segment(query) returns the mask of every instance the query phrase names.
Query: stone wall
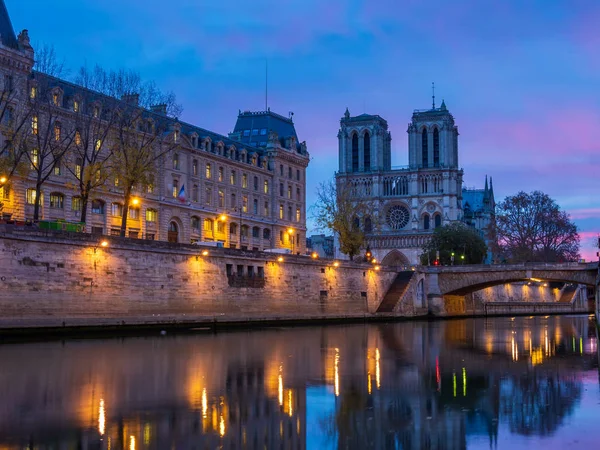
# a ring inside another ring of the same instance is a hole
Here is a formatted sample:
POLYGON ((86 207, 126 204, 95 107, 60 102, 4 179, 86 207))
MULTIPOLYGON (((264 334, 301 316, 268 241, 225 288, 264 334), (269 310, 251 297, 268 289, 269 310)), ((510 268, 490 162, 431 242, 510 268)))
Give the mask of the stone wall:
POLYGON ((274 254, 106 237, 108 247, 98 246, 98 240, 89 235, 65 235, 36 232, 11 231, 6 225, 0 229, 0 326, 31 325, 95 324, 148 321, 242 320, 256 318, 293 318, 367 315, 375 310, 396 276, 395 272, 382 269, 378 272, 371 266, 340 261, 337 268, 331 260, 312 260, 308 257, 283 255, 284 262, 277 262, 279 255, 274 254), (210 253, 202 257, 202 249, 210 253))

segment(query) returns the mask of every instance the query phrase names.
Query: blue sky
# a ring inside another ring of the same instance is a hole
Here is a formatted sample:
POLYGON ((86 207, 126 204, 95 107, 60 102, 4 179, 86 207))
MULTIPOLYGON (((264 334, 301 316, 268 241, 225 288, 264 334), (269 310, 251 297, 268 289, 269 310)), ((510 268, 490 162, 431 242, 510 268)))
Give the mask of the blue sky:
POLYGON ((465 185, 482 187, 486 173, 493 176, 497 201, 520 190, 544 190, 570 212, 582 231, 583 255, 589 259, 595 252, 591 245, 600 228, 600 59, 598 52, 600 45, 600 2, 593 0, 482 1, 352 0, 261 0, 247 1, 173 0, 169 2, 154 0, 57 0, 5 0, 16 31, 28 28, 33 42, 52 43, 74 71, 83 64, 100 64, 108 68, 129 67, 140 71, 145 79, 153 79, 165 90, 173 90, 185 108, 182 119, 224 134, 233 130, 238 109, 264 110, 264 61, 269 60, 269 107, 284 115, 293 110, 299 138, 306 141, 313 160, 308 170, 307 203, 312 203, 317 182, 328 179, 337 168, 337 135, 339 120, 347 106, 352 114, 367 112, 387 118, 392 134, 393 165, 407 163, 407 126, 413 110, 430 106, 430 83, 435 80, 438 101, 444 98, 460 129, 460 164, 465 168, 465 185))

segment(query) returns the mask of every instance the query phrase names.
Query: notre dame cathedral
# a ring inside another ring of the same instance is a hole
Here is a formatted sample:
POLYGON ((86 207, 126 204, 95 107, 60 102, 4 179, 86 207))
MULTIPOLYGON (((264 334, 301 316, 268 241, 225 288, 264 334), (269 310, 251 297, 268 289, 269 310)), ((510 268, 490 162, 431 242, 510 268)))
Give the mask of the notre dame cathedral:
POLYGON ((430 238, 435 228, 457 221, 462 221, 475 228, 485 239, 494 215, 495 204, 492 186, 486 180, 485 189, 462 189, 463 170, 459 167, 458 152, 458 129, 452 116, 444 102, 437 109, 434 102, 431 109, 414 111, 407 130, 409 162, 407 167, 391 167, 391 134, 386 120, 377 115, 362 114, 353 118, 347 109, 340 123, 339 138, 339 170, 335 177, 338 184, 343 183, 350 187, 353 196, 375 202, 374 213, 377 217, 365 217, 358 219, 366 234, 368 246, 377 260, 386 265, 403 266, 417 264, 423 247, 430 238))

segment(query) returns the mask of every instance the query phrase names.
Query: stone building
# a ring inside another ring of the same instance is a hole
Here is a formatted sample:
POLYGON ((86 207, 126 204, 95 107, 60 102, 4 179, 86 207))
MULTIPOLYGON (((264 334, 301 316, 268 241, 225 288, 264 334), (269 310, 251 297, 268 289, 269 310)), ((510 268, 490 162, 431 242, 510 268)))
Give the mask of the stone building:
MULTIPOLYGON (((364 114, 352 117, 347 109, 340 122, 339 139, 339 170, 336 174, 337 183, 343 183, 350 188, 351 195, 357 198, 374 202, 374 213, 378 216, 358 218, 359 224, 366 232, 368 245, 376 259, 387 265, 404 266, 417 263, 423 247, 430 238, 435 228, 463 219, 463 191, 462 187, 463 171, 459 166, 458 149, 458 130, 452 115, 443 101, 439 108, 433 104, 431 109, 414 111, 408 127, 408 167, 391 167, 391 137, 387 121, 377 115, 364 114)), ((476 228, 483 222, 474 220, 473 224, 476 228)), ((484 213, 493 212, 493 208, 484 213)))
MULTIPOLYGON (((267 110, 260 112, 239 112, 234 132, 226 136, 166 116, 165 104, 146 109, 139 106, 139 95, 130 95, 115 99, 33 70, 34 52, 26 29, 16 37, 3 0, 0 0, 0 66, 3 97, 0 103, 2 132, 0 138, 2 149, 9 149, 17 124, 25 124, 29 135, 25 141, 30 148, 23 160, 30 170, 0 173, 0 200, 3 204, 3 219, 25 221, 33 219, 38 167, 49 175, 41 187, 39 220, 80 222, 82 203, 77 187, 85 171, 81 162, 71 149, 62 156, 61 145, 68 145, 74 149, 83 147, 108 152, 120 130, 114 130, 105 111, 139 110, 136 133, 142 137, 156 133, 153 151, 162 152, 157 160, 153 179, 136 187, 128 209, 127 236, 131 238, 156 239, 185 243, 201 241, 220 241, 227 247, 257 250, 281 247, 304 253, 306 240, 306 170, 309 160, 306 144, 299 140, 292 120, 267 110), (50 138, 47 153, 39 147, 48 134, 50 138), (50 100, 42 104, 42 97, 50 100)), ((119 234, 125 203, 122 181, 98 170, 97 179, 103 182, 92 192, 87 208, 85 231, 100 234, 119 234)))

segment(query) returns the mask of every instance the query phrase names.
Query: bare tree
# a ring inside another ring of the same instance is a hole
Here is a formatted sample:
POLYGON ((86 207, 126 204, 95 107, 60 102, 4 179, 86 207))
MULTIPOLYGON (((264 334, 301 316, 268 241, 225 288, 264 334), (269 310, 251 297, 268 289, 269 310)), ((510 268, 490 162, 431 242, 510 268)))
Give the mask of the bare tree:
POLYGON ((143 81, 139 72, 129 69, 107 70, 97 64, 92 70, 86 66, 82 66, 74 80, 76 84, 111 97, 118 99, 133 95, 137 96, 138 104, 143 107, 148 109, 154 106, 161 105, 165 107, 166 115, 170 117, 180 117, 183 110, 182 104, 177 103, 175 94, 172 92, 163 93, 153 81, 143 81))
POLYGON ((75 130, 68 127, 68 121, 64 124, 60 121, 61 113, 61 104, 60 93, 52 88, 47 79, 41 78, 35 89, 31 94, 29 102, 30 106, 29 112, 30 124, 28 131, 22 141, 25 150, 24 153, 35 176, 35 195, 33 220, 38 221, 41 203, 41 194, 42 186, 53 173, 55 168, 60 165, 64 157, 70 149, 74 140, 75 130))
POLYGON ((69 75, 70 70, 67 68, 65 59, 57 56, 55 48, 53 45, 45 44, 38 44, 34 46, 36 47, 35 57, 34 70, 57 78, 63 78, 69 75))
POLYGON ((81 212, 80 221, 86 224, 87 216, 87 207, 92 193, 105 184, 111 171, 111 165, 112 150, 108 142, 108 137, 117 117, 115 110, 118 102, 112 99, 104 98, 97 98, 88 91, 82 91, 82 104, 87 109, 76 111, 74 143, 71 147, 72 151, 67 154, 65 161, 67 170, 77 179, 76 188, 81 199, 81 212))
POLYGON ((177 135, 172 135, 168 133, 173 120, 165 118, 150 117, 146 111, 135 105, 122 105, 116 113, 116 120, 111 128, 110 139, 112 146, 112 175, 119 180, 119 186, 123 191, 123 211, 120 235, 125 237, 129 209, 134 191, 136 187, 143 188, 154 184, 154 179, 160 159, 177 146, 177 135))
POLYGON ((556 202, 547 195, 539 191, 535 191, 531 193, 520 192, 513 196, 507 197, 503 202, 499 203, 496 218, 496 230, 499 248, 503 252, 506 259, 514 262, 531 261, 556 262, 565 261, 576 261, 579 257, 579 244, 580 240, 576 226, 570 219, 569 215, 560 209, 556 202))
POLYGON ((312 216, 318 229, 323 230, 328 230, 338 236, 341 251, 349 256, 350 260, 360 253, 361 248, 365 245, 365 231, 370 232, 376 227, 377 221, 374 214, 373 203, 361 197, 349 183, 342 179, 337 181, 333 179, 327 182, 320 183, 317 189, 317 200, 311 208, 312 216), (363 225, 361 229, 360 223, 362 219, 363 225))

